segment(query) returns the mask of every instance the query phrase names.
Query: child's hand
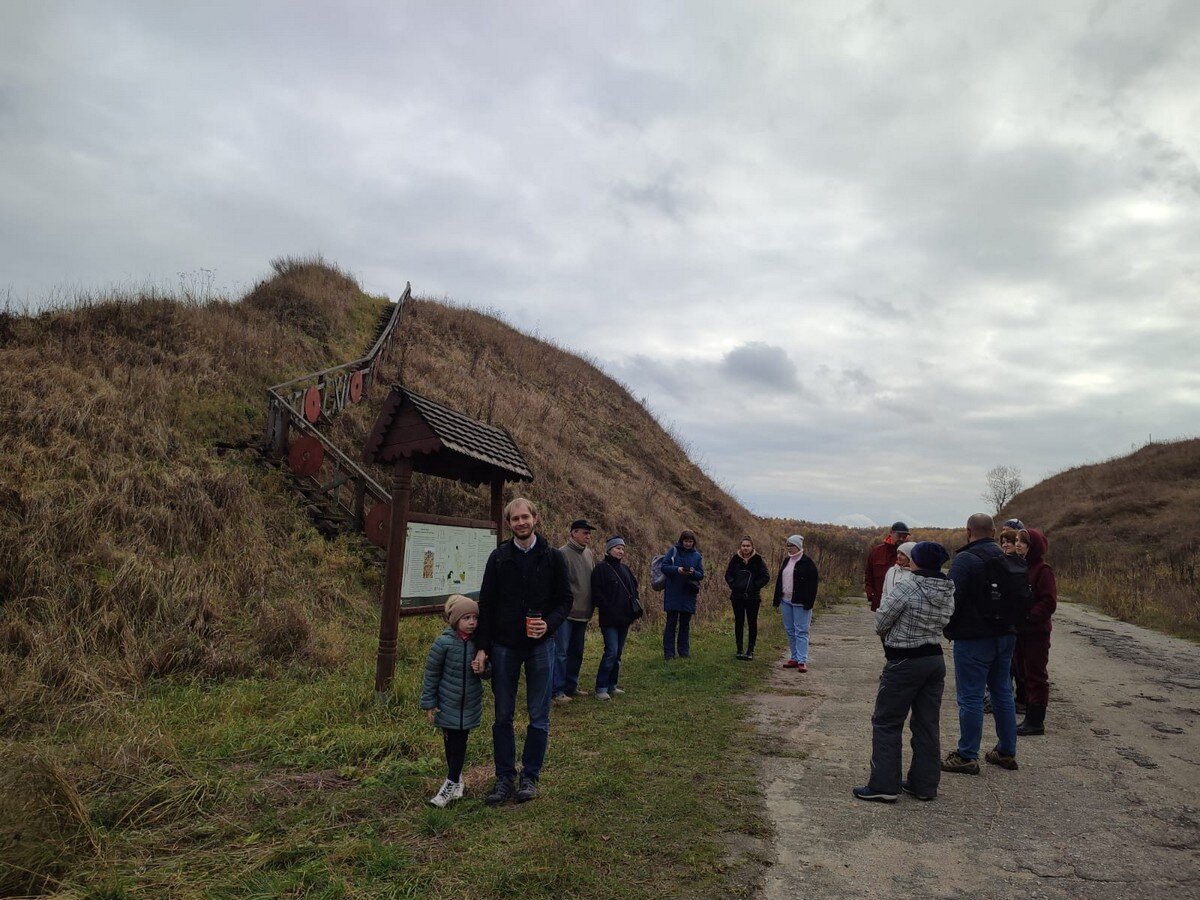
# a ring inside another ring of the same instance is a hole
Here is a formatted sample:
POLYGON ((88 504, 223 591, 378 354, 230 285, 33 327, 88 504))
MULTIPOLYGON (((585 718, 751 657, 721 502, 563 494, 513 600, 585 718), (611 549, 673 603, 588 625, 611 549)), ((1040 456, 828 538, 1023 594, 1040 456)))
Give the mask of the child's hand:
POLYGON ((483 673, 486 666, 487 655, 485 651, 481 650, 477 652, 477 653, 471 664, 471 669, 475 674, 480 675, 483 673))
POLYGON ((427 719, 430 724, 434 724, 435 715, 439 712, 439 708, 435 707, 427 711, 427 719))

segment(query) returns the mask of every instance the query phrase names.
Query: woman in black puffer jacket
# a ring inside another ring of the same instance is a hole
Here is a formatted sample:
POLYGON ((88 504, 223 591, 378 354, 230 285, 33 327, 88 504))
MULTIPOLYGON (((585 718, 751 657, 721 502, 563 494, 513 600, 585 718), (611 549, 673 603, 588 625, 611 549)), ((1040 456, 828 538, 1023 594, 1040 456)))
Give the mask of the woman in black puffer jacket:
POLYGON ((757 621, 760 604, 760 591, 771 579, 765 562, 755 550, 753 540, 746 535, 740 542, 738 552, 731 557, 725 573, 725 579, 731 591, 730 599, 735 615, 736 658, 740 660, 752 660, 757 636, 757 621), (748 624, 748 642, 743 653, 743 630, 748 624))

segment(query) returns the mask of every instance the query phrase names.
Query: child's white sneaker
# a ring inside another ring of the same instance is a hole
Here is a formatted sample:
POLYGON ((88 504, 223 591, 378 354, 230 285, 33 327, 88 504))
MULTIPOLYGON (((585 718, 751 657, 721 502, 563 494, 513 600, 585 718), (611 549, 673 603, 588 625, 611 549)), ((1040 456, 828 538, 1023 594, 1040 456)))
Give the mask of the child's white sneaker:
POLYGON ((463 788, 461 782, 453 782, 447 779, 436 794, 431 798, 429 802, 436 807, 443 808, 453 800, 463 797, 463 788))

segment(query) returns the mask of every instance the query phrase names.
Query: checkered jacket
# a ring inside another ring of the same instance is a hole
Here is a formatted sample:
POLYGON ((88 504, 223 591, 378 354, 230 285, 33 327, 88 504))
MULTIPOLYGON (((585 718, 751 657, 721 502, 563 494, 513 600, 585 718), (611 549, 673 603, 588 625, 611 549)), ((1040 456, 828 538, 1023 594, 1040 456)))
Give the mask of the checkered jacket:
POLYGON ((914 572, 914 577, 899 581, 876 611, 874 623, 876 633, 882 636, 886 647, 910 649, 941 642, 943 629, 954 611, 954 584, 947 576, 939 574, 932 576, 914 572))

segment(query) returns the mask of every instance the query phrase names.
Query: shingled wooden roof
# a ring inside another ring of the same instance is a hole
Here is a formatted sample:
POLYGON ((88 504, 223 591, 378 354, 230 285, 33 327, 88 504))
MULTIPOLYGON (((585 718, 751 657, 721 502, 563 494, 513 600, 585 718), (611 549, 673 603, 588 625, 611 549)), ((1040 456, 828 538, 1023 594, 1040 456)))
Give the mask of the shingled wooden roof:
POLYGON ((392 386, 363 449, 363 457, 368 462, 390 465, 402 458, 411 458, 414 471, 480 484, 500 478, 506 481, 533 481, 533 474, 507 429, 476 420, 398 384, 392 386))

